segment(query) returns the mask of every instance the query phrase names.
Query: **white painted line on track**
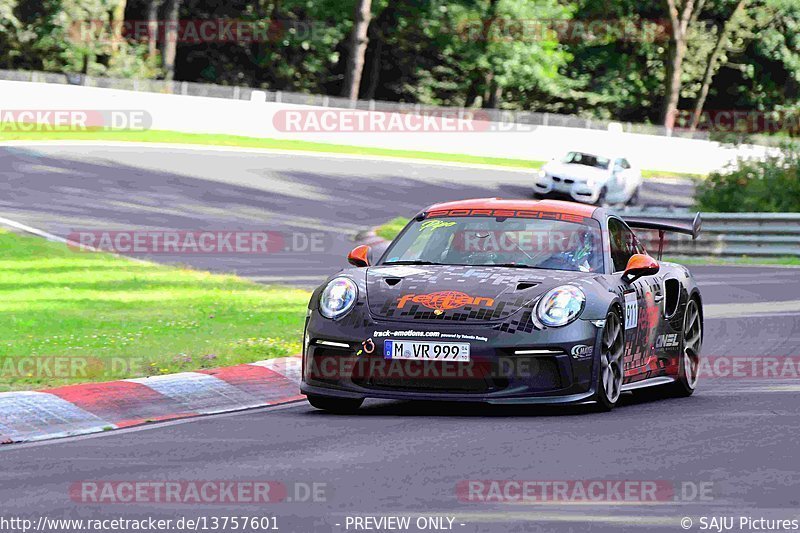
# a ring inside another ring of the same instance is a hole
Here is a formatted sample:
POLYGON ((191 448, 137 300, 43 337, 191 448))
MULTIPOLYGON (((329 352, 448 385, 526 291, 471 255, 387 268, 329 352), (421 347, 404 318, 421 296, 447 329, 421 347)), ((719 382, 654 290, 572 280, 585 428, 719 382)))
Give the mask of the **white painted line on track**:
POLYGON ((779 314, 796 313, 800 313, 800 300, 784 301, 763 302, 741 303, 709 304, 703 305, 703 312, 704 318, 711 319, 750 317, 769 316, 779 314))
POLYGON ((155 264, 148 261, 133 257, 127 256, 98 249, 94 247, 76 242, 50 233, 45 231, 4 217, 0 217, 0 225, 4 225, 21 231, 41 237, 52 242, 57 242, 85 251, 101 253, 109 253, 117 257, 122 257, 131 261, 143 264, 155 264))

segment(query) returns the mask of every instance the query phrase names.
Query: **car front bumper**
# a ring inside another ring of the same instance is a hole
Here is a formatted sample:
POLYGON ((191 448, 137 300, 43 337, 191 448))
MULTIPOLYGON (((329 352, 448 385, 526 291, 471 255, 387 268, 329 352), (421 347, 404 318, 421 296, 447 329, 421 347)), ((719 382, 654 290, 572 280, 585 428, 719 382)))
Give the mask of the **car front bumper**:
POLYGON ((537 177, 534 181, 534 192, 542 196, 548 196, 550 195, 568 197, 574 201, 593 204, 598 201, 600 193, 600 188, 587 186, 586 182, 578 181, 574 181, 570 183, 563 180, 556 182, 551 178, 545 178, 537 177))
POLYGON ((448 327, 449 334, 458 332, 486 341, 471 341, 471 361, 467 363, 386 359, 382 356, 384 339, 441 341, 418 335, 411 338, 391 334, 379 339, 373 334, 399 328, 412 329, 423 335, 442 326, 374 323, 370 326, 363 337, 337 336, 328 323, 316 330, 312 321, 307 330, 308 341, 304 351, 301 390, 302 394, 355 399, 369 398, 482 402, 511 404, 519 403, 564 404, 585 402, 594 398, 600 337, 600 330, 590 321, 578 320, 563 328, 553 328, 529 332, 503 333, 496 327, 448 327))

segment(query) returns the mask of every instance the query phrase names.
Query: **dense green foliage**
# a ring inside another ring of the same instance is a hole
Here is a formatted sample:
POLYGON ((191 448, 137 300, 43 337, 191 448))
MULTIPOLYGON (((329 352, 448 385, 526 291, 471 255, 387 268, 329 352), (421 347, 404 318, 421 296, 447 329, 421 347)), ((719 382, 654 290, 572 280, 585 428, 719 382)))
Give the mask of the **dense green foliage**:
MULTIPOLYGON (((638 122, 659 122, 673 45, 666 0, 374 0, 359 97, 369 99, 555 112, 638 122), (562 22, 567 31, 555 31, 562 22)), ((170 2, 179 1, 179 18, 184 21, 218 20, 261 21, 271 28, 269 39, 177 43, 175 80, 262 87, 267 89, 341 95, 355 0, 0 0, 0 67, 143 78, 164 77, 162 40, 157 53, 148 57, 146 38, 111 41, 102 30, 76 37, 76 28, 85 28, 86 22, 146 21, 151 4, 158 7, 158 19, 165 20, 170 2)), ((795 0, 747 0, 745 9, 734 20, 714 67, 705 108, 713 110, 755 110, 796 109, 800 84, 800 3, 795 0)), ((679 110, 690 112, 700 94, 709 57, 727 20, 732 19, 737 0, 705 0, 689 31, 688 51, 682 66, 679 110)))
POLYGON ((775 155, 768 157, 765 161, 741 160, 732 168, 725 171, 713 173, 697 187, 697 204, 700 210, 722 212, 800 212, 800 147, 794 146, 786 148, 783 155, 775 155))

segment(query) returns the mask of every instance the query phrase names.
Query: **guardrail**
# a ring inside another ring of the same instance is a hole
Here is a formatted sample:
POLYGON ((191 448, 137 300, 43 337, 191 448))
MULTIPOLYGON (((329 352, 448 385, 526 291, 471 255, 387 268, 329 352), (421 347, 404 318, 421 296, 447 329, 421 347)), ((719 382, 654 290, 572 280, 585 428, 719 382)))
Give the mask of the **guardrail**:
MULTIPOLYGON (((732 257, 739 256, 764 257, 782 257, 789 256, 800 257, 800 213, 702 213, 702 230, 697 240, 693 241, 689 235, 665 234, 664 255, 707 256, 732 257)), ((622 211, 621 215, 650 215, 691 221, 694 213, 675 213, 651 211, 622 211)), ((658 249, 658 233, 650 231, 636 231, 646 248, 652 253, 658 249)))

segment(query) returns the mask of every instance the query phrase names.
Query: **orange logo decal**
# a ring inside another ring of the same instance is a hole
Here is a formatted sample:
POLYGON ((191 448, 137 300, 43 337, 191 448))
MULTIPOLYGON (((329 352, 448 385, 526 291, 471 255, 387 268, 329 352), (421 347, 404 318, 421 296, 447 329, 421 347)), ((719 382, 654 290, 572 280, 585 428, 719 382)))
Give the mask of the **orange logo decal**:
POLYGON ((435 314, 440 314, 445 310, 457 309, 469 305, 484 305, 487 307, 493 307, 494 303, 493 299, 485 297, 473 297, 465 293, 457 291, 441 291, 432 293, 416 295, 417 294, 408 294, 399 298, 397 308, 402 310, 408 302, 417 303, 434 310, 435 314))

